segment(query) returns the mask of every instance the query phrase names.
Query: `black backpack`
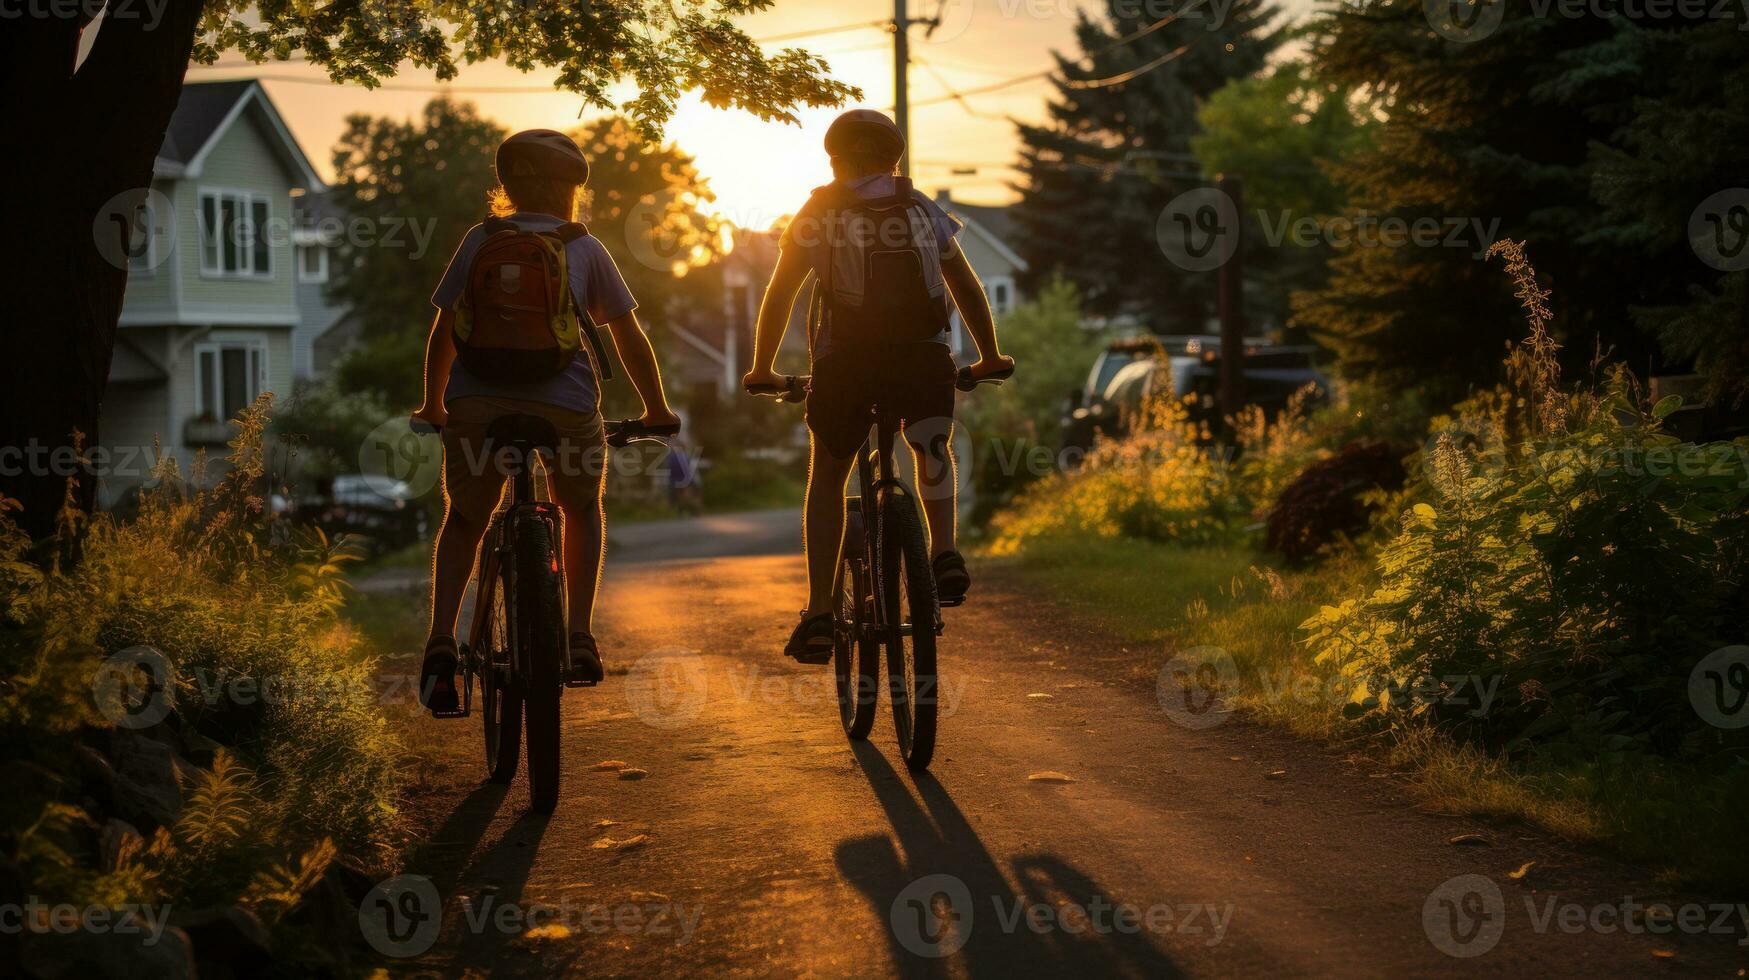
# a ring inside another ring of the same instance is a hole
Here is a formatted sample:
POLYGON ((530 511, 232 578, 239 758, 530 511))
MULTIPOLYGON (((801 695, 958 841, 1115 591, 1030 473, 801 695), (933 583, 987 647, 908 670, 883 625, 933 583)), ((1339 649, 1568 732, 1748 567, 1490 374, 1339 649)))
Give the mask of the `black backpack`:
POLYGON ((940 248, 930 213, 914 193, 910 179, 895 178, 895 193, 890 197, 861 199, 851 189, 834 184, 814 192, 820 218, 819 232, 826 254, 815 298, 817 327, 829 327, 835 343, 868 345, 911 343, 937 339, 949 327, 949 298, 942 272, 940 248))

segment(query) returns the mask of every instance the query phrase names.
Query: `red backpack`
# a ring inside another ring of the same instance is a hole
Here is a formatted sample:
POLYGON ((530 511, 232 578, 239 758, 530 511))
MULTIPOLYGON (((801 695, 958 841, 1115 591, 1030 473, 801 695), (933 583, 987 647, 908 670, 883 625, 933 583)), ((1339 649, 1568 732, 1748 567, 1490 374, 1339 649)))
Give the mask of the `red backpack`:
POLYGON ((487 237, 473 257, 456 311, 453 332, 458 357, 468 372, 486 381, 498 383, 531 383, 558 375, 568 368, 588 339, 603 379, 613 376, 595 326, 570 289, 568 244, 589 234, 585 225, 573 221, 549 232, 526 231, 507 219, 491 218, 483 224, 487 237))

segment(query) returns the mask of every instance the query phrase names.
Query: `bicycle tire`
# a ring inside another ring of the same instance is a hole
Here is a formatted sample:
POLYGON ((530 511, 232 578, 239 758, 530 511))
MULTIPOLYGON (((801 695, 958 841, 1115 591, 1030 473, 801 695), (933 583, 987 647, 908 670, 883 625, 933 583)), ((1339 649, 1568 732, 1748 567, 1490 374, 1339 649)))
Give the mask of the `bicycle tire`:
POLYGON ((866 739, 874 723, 878 702, 879 649, 865 631, 869 624, 869 590, 866 569, 861 559, 847 555, 841 562, 835 588, 839 626, 834 648, 834 678, 841 723, 848 737, 854 740, 866 739))
POLYGON ((488 777, 493 783, 508 784, 513 780, 519 762, 523 710, 521 696, 513 677, 512 662, 514 656, 511 586, 500 567, 491 571, 491 580, 482 584, 476 603, 476 614, 488 617, 481 635, 484 639, 484 649, 478 651, 485 749, 488 777))
POLYGON ((566 642, 561 575, 552 525, 542 516, 528 512, 517 521, 515 543, 518 652, 521 656, 527 766, 531 809, 546 815, 556 810, 560 784, 560 747, 562 671, 566 642))
POLYGON ((889 695, 897 740, 908 769, 918 771, 928 768, 934 752, 938 724, 936 642, 937 597, 926 538, 915 500, 901 489, 889 485, 880 492, 877 537, 881 597, 886 613, 886 639, 889 695), (904 625, 908 622, 914 625, 905 636, 904 625))

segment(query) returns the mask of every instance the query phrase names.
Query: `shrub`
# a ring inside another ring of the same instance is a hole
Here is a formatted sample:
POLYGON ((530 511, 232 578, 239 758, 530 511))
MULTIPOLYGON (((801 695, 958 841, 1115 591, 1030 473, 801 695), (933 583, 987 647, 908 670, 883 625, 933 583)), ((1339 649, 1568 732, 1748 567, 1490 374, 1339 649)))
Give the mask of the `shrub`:
POLYGON ((369 662, 355 655, 351 634, 337 618, 346 548, 310 531, 288 531, 269 517, 252 490, 261 476, 266 397, 243 415, 225 476, 212 489, 187 491, 173 464, 160 464, 157 488, 145 495, 137 521, 121 525, 106 516, 63 515, 63 527, 81 527, 81 561, 41 568, 27 560, 29 543, 0 508, 0 728, 0 765, 9 773, 0 848, 25 885, 44 901, 83 904, 161 903, 181 912, 236 905, 260 917, 274 934, 276 957, 327 960, 340 951, 312 940, 294 912, 339 855, 372 870, 388 870, 399 828, 396 804, 402 779, 400 746, 388 730, 369 662), (166 656, 175 711, 150 727, 118 727, 92 696, 108 655, 133 644, 150 644, 166 656), (181 806, 142 816, 123 804, 113 771, 122 771, 128 747, 154 757, 164 778, 181 785, 181 806), (117 817, 130 820, 142 836, 123 831, 117 817))
POLYGON ((1510 362, 1511 389, 1474 398, 1443 425, 1405 497, 1399 529, 1377 556, 1378 585, 1370 594, 1323 609, 1302 626, 1318 660, 1339 665, 1358 685, 1356 709, 1437 718, 1490 745, 1588 757, 1629 751, 1687 755, 1741 751, 1746 740, 1706 724, 1690 704, 1686 689, 1692 668, 1711 650, 1742 641, 1749 620, 1748 443, 1692 445, 1663 433, 1661 420, 1678 406, 1673 398, 1647 406, 1626 371, 1615 370, 1600 390, 1561 390, 1541 292, 1521 254, 1511 245, 1504 250, 1530 317, 1531 336, 1510 362), (1459 710, 1437 693, 1463 677, 1498 683, 1499 698, 1490 711, 1459 710), (1407 697, 1416 684, 1435 696, 1407 697))
POLYGON ((1266 526, 1266 547, 1285 556, 1290 562, 1303 563, 1339 540, 1364 532, 1384 492, 1400 490, 1406 477, 1401 451, 1383 442, 1368 440, 1349 443, 1329 458, 1312 463, 1300 472, 1282 491, 1268 515, 1266 526))

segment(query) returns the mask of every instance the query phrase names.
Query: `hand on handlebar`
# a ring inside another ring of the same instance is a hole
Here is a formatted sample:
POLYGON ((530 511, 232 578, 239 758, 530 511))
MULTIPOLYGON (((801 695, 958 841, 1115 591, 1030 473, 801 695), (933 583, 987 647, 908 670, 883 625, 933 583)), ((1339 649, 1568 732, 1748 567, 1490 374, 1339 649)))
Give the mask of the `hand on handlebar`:
POLYGON ((748 393, 757 397, 773 397, 786 402, 799 402, 806 397, 809 377, 785 376, 769 372, 750 372, 743 378, 744 388, 748 393))

